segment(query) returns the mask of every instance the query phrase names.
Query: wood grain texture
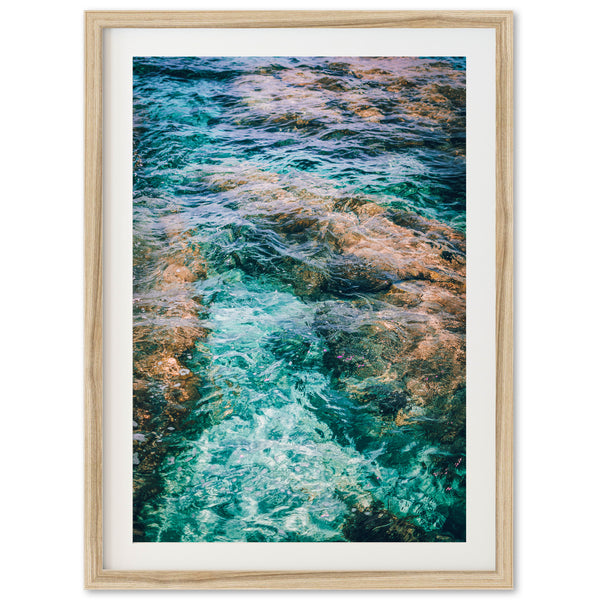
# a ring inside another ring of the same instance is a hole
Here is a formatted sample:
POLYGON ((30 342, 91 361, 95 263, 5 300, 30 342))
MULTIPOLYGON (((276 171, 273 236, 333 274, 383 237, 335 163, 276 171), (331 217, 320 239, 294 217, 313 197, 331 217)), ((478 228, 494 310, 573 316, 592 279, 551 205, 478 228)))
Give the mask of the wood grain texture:
POLYGON ((513 584, 513 459, 512 455, 513 415, 512 400, 513 378, 513 222, 512 195, 513 129, 512 102, 512 12, 506 11, 308 11, 174 12, 92 11, 85 14, 85 361, 85 553, 84 582, 87 589, 477 589, 511 589, 513 584), (494 28, 496 32, 496 569, 492 571, 369 571, 319 572, 297 571, 121 571, 104 569, 102 555, 102 288, 102 32, 104 28, 133 28, 210 27, 214 28, 307 27, 494 28))
POLYGON ((442 572, 420 571, 405 572, 389 571, 344 571, 338 572, 286 571, 121 571, 103 571, 92 581, 86 585, 87 589, 242 589, 247 590, 270 589, 330 589, 481 589, 493 588, 500 589, 510 589, 512 584, 496 571, 484 572, 462 571, 442 572))
POLYGON ((103 324, 102 319, 103 301, 102 260, 102 29, 97 20, 88 15, 85 22, 85 174, 84 184, 85 204, 84 220, 85 224, 85 238, 84 261, 85 266, 84 351, 85 439, 84 508, 84 541, 85 581, 86 585, 96 580, 102 569, 102 409, 103 402, 102 379, 103 324))
POLYGON ((513 53, 513 16, 496 29, 496 564, 496 568, 512 586, 513 568, 513 368, 513 53))
POLYGON ((101 27, 138 28, 191 28, 196 27, 235 28, 330 27, 350 28, 355 27, 414 27, 421 28, 462 27, 471 28, 496 27, 506 19, 512 19, 512 13, 507 11, 234 11, 91 11, 85 14, 101 27))

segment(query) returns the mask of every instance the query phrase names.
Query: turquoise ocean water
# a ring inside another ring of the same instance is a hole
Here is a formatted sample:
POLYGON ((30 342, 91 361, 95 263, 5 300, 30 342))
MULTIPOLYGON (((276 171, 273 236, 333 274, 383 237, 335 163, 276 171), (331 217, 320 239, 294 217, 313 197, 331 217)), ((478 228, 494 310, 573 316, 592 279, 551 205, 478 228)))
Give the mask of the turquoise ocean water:
POLYGON ((465 221, 465 59, 458 57, 402 58, 248 58, 142 57, 133 59, 134 225, 134 412, 134 540, 155 542, 272 541, 461 541, 465 539, 464 241, 465 221))

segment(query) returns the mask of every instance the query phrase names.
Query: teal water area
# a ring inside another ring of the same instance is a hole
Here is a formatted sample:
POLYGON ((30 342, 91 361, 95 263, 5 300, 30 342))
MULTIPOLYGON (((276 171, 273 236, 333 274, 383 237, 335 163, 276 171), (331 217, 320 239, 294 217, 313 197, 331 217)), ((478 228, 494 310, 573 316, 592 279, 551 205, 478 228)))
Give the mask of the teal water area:
POLYGON ((134 59, 134 274, 134 542, 464 541, 465 525, 464 336, 465 126, 465 64, 463 58, 178 58, 147 57, 134 59))

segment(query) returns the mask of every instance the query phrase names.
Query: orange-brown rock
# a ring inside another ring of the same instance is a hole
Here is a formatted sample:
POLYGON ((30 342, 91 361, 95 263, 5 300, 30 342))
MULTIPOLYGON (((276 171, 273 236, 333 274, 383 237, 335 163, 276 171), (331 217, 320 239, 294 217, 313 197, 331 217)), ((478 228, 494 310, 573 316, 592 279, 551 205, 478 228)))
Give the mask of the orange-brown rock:
POLYGON ((279 239, 270 256, 267 237, 263 249, 269 262, 262 267, 253 263, 261 258, 240 256, 240 268, 263 268, 273 273, 273 265, 281 265, 275 271, 299 296, 320 301, 314 325, 328 346, 323 360, 343 389, 358 401, 372 403, 380 413, 404 424, 415 422, 418 415, 443 420, 448 410, 464 410, 464 403, 453 399, 465 385, 465 334, 466 248, 464 235, 446 224, 403 210, 395 210, 378 205, 365 196, 346 197, 322 180, 307 175, 301 180, 257 170, 249 163, 241 166, 241 187, 235 187, 236 170, 215 170, 210 181, 219 188, 234 190, 242 214, 265 230, 277 232, 279 239), (281 254, 281 246, 289 249, 281 254))
POLYGON ((167 267, 163 273, 163 277, 164 281, 168 283, 181 282, 194 282, 197 278, 188 268, 181 264, 172 264, 167 267))
MULTIPOLYGON (((170 432, 183 430, 188 424, 189 416, 208 381, 192 371, 191 366, 195 360, 196 344, 210 333, 203 323, 204 312, 201 295, 195 290, 194 282, 207 276, 207 265, 202 255, 200 245, 174 209, 160 220, 164 237, 159 247, 139 244, 141 255, 134 252, 134 265, 140 274, 140 283, 135 284, 137 293, 134 299, 133 348, 134 488, 134 519, 139 518, 142 507, 159 493, 162 484, 159 467, 170 449, 170 432)), ((134 521, 134 538, 140 541, 144 539, 142 531, 134 521)))

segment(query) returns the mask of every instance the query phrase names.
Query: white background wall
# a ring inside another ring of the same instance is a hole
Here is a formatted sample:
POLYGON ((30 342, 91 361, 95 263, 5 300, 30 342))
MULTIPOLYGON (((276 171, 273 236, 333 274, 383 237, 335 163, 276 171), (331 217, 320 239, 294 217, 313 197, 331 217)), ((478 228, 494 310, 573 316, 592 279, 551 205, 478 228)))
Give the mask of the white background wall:
POLYGON ((435 3, 334 0, 163 3, 152 0, 46 2, 31 0, 3 5, 0 61, 0 194, 2 205, 0 239, 0 354, 1 452, 0 531, 2 591, 6 598, 58 595, 66 599, 82 598, 82 560, 83 413, 82 409, 83 235, 83 9, 363 8, 514 9, 516 14, 516 195, 516 290, 516 395, 516 595, 525 598, 597 597, 598 519, 599 344, 599 161, 598 12, 594 3, 575 0, 568 2, 461 2, 439 0, 435 3))

